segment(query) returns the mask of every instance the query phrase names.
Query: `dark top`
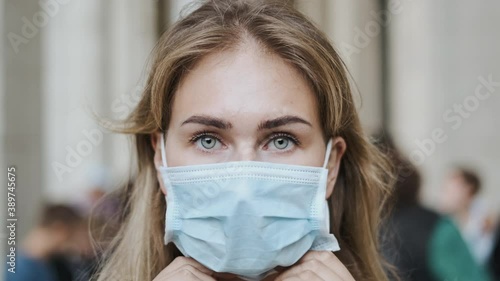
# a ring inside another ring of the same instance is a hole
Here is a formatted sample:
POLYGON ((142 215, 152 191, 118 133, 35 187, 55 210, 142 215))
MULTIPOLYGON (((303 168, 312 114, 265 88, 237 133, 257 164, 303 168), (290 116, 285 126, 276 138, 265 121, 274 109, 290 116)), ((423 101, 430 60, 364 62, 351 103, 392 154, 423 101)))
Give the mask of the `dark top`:
POLYGON ((417 205, 416 206, 400 208, 394 211, 389 224, 390 230, 393 230, 393 237, 389 242, 393 248, 389 254, 389 260, 397 267, 400 276, 402 280, 413 281, 439 281, 434 278, 429 266, 429 257, 428 246, 436 225, 440 218, 438 214, 434 212, 417 205))
POLYGON ((55 270, 48 261, 41 260, 30 257, 25 254, 19 250, 16 259, 15 274, 6 270, 10 269, 8 265, 6 269, 5 280, 8 281, 57 281, 57 278, 55 270))
POLYGON ((478 265, 473 258, 458 229, 452 221, 418 205, 396 208, 389 223, 389 231, 392 235, 386 244, 385 254, 389 261, 396 266, 402 280, 411 281, 442 281, 446 280, 461 281, 487 281, 491 280, 484 268, 478 265))

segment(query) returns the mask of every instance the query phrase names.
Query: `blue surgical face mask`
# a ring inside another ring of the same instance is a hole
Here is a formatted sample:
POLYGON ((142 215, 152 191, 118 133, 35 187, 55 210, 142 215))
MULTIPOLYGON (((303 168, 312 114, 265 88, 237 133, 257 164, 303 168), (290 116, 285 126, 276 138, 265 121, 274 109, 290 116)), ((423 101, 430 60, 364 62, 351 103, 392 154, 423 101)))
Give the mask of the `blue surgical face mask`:
POLYGON ((340 249, 336 238, 329 231, 329 215, 327 201, 325 200, 328 171, 326 167, 331 149, 331 139, 328 144, 323 167, 301 166, 252 161, 242 161, 190 166, 167 167, 163 136, 161 136, 161 148, 163 167, 159 167, 167 193, 166 200, 167 204, 165 236, 165 244, 173 242, 183 254, 196 260, 211 270, 236 274, 247 280, 260 280, 270 273, 278 266, 286 267, 294 264, 309 250, 327 251, 336 251, 340 249))

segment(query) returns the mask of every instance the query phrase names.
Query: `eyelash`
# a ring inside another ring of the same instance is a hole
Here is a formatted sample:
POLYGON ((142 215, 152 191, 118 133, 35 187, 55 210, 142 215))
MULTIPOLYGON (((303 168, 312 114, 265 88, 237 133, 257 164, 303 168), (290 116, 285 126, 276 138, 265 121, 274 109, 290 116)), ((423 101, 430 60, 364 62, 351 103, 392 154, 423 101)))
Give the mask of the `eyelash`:
MULTIPOLYGON (((295 145, 299 146, 302 144, 301 143, 296 137, 289 133, 285 132, 272 132, 266 139, 266 145, 272 140, 281 137, 285 137, 291 140, 295 145)), ((189 140, 190 143, 193 144, 200 139, 200 138, 209 136, 214 138, 221 143, 223 143, 218 135, 212 132, 203 130, 204 131, 199 131, 194 134, 189 140)))
POLYGON ((265 143, 269 143, 272 140, 280 137, 284 137, 290 139, 294 144, 298 146, 300 145, 300 141, 294 136, 291 134, 284 132, 273 132, 275 133, 271 133, 271 135, 267 138, 267 142, 265 143))
POLYGON ((200 139, 202 137, 204 137, 209 136, 214 138, 218 141, 222 143, 219 136, 218 135, 208 131, 199 131, 195 133, 189 140, 190 143, 194 143, 200 139))

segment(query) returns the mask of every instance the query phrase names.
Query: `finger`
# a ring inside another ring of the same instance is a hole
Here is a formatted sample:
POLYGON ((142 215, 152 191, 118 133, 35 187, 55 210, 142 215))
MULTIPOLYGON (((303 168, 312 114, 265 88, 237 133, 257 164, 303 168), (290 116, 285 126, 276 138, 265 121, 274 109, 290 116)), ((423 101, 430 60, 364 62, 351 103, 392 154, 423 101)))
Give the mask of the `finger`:
POLYGON ((175 281, 179 280, 188 281, 216 281, 216 280, 195 268, 190 265, 186 265, 185 267, 182 267, 173 272, 169 271, 163 271, 152 281, 175 281))
POLYGON ((204 273, 209 274, 213 274, 213 271, 207 268, 197 261, 191 258, 186 257, 182 256, 179 256, 173 260, 170 266, 171 266, 172 271, 174 271, 180 268, 185 265, 190 265, 204 273))
POLYGON ((304 261, 313 260, 315 259, 323 261, 329 261, 333 262, 334 261, 340 263, 341 263, 332 252, 328 251, 308 251, 299 261, 299 262, 304 261))
POLYGON ((344 280, 337 274, 332 270, 327 267, 319 261, 309 261, 304 263, 295 265, 291 268, 280 275, 278 277, 275 281, 287 280, 292 277, 307 278, 303 280, 317 280, 340 281, 344 280))
POLYGON ((325 266, 329 268, 338 275, 344 280, 353 280, 351 273, 347 269, 343 263, 335 256, 335 254, 329 251, 309 251, 299 260, 299 264, 314 260, 322 262, 325 266))
POLYGON ((302 263, 300 265, 304 267, 306 271, 310 271, 313 272, 323 280, 345 280, 340 276, 331 268, 327 266, 322 262, 318 260, 310 260, 302 263))
POLYGON ((203 272, 191 265, 187 264, 172 272, 167 273, 166 276, 168 278, 172 278, 173 276, 177 276, 179 275, 184 276, 182 275, 190 276, 192 275, 200 277, 203 276, 207 276, 212 278, 214 278, 210 276, 213 274, 209 273, 203 272))
MULTIPOLYGON (((296 276, 290 276, 292 277, 288 277, 287 279, 279 279, 281 281, 302 281, 304 280, 296 276)), ((278 279, 277 279, 274 281, 278 281, 278 279)))
POLYGON ((214 278, 202 272, 195 268, 190 265, 187 265, 179 269, 171 275, 166 277, 164 281, 169 280, 175 281, 179 280, 186 281, 217 281, 214 278))
POLYGON ((336 277, 329 277, 328 279, 324 279, 322 278, 316 273, 311 270, 305 269, 307 270, 296 272, 292 272, 282 277, 284 279, 275 279, 277 280, 290 281, 294 280, 307 281, 342 281, 336 277))

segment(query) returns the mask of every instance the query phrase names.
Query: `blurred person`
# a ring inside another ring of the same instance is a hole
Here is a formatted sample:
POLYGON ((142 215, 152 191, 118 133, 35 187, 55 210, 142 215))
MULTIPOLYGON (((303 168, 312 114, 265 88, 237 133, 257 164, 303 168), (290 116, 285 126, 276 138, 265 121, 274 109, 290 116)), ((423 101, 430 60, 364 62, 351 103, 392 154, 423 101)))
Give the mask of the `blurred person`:
POLYGON ((91 187, 75 204, 77 207, 79 212, 83 214, 87 217, 98 217, 104 220, 112 220, 113 222, 117 222, 117 216, 121 206, 119 205, 122 203, 115 193, 107 193, 104 188, 100 187, 91 187))
POLYGON ((126 185, 112 192, 105 194, 101 193, 102 189, 93 189, 88 193, 91 200, 86 200, 93 202, 92 207, 88 212, 90 213, 89 228, 84 232, 79 232, 83 235, 90 231, 90 237, 86 234, 85 238, 91 238, 85 245, 86 247, 82 249, 86 253, 83 257, 84 266, 80 268, 77 281, 86 281, 96 274, 99 267, 99 261, 98 257, 102 255, 104 251, 109 250, 111 241, 118 233, 120 226, 128 215, 130 202, 128 201, 133 183, 129 181, 126 185))
POLYGON ((390 212, 390 216, 383 232, 384 254, 397 269, 401 278, 407 281, 441 281, 448 280, 461 281, 473 281, 491 280, 487 272, 475 262, 459 231, 452 221, 421 205, 419 201, 419 197, 421 182, 421 177, 416 167, 402 156, 397 150, 391 138, 381 133, 375 139, 380 148, 389 155, 397 168, 397 179, 392 197, 390 200, 394 207, 390 212))
POLYGON ((72 273, 72 279, 68 279, 66 280, 88 281, 95 272, 97 260, 95 251, 92 244, 89 227, 90 224, 89 219, 85 219, 84 223, 80 224, 75 230, 73 242, 70 251, 68 251, 67 255, 61 257, 63 261, 67 261, 67 263, 71 269, 72 273))
POLYGON ((362 131, 345 65, 324 34, 301 14, 281 1, 249 1, 220 0, 201 2, 201 6, 180 20, 162 36, 157 46, 146 88, 140 101, 120 131, 135 136, 138 172, 129 197, 129 214, 108 253, 103 256, 103 266, 97 280, 171 281, 178 280, 305 280, 316 281, 387 280, 383 260, 380 256, 377 236, 382 205, 391 187, 390 166, 385 158, 368 140, 362 131))
POLYGON ((38 225, 29 232, 17 254, 16 273, 7 272, 5 281, 65 281, 72 277, 71 270, 66 262, 60 259, 61 256, 66 254, 73 248, 75 241, 75 229, 79 228, 82 222, 80 215, 73 208, 63 205, 47 205, 43 210, 40 220, 38 225))
POLYGON ((494 238, 496 229, 496 220, 489 211, 485 203, 479 196, 481 189, 481 182, 479 176, 472 170, 460 167, 456 167, 448 176, 443 187, 439 205, 442 212, 452 217, 458 226, 474 257, 479 264, 485 265, 489 258, 493 249, 494 238))
MULTIPOLYGON (((93 208, 102 200, 107 200, 114 199, 105 196, 110 188, 111 184, 108 168, 102 165, 93 165, 86 174, 86 179, 82 182, 86 186, 84 196, 77 196, 74 204, 80 213, 86 217, 92 216, 93 208)), ((106 216, 110 216, 117 212, 111 201, 100 205, 99 215, 106 216)))
POLYGON ((95 274, 98 267, 98 255, 102 253, 108 246, 110 241, 117 233, 124 216, 126 202, 124 202, 122 191, 128 188, 119 189, 114 192, 106 193, 106 188, 97 184, 92 186, 73 204, 79 213, 84 215, 85 221, 76 228, 74 235, 75 240, 68 255, 61 256, 57 256, 53 261, 65 276, 68 276, 64 272, 65 267, 71 267, 72 275, 76 277, 70 280, 86 281, 90 279, 95 274), (93 244, 94 241, 99 241, 99 243, 93 244))
POLYGON ((491 267, 491 271, 495 278, 495 280, 500 281, 500 231, 497 231, 497 233, 492 253, 490 257, 489 264, 490 269, 491 267))

